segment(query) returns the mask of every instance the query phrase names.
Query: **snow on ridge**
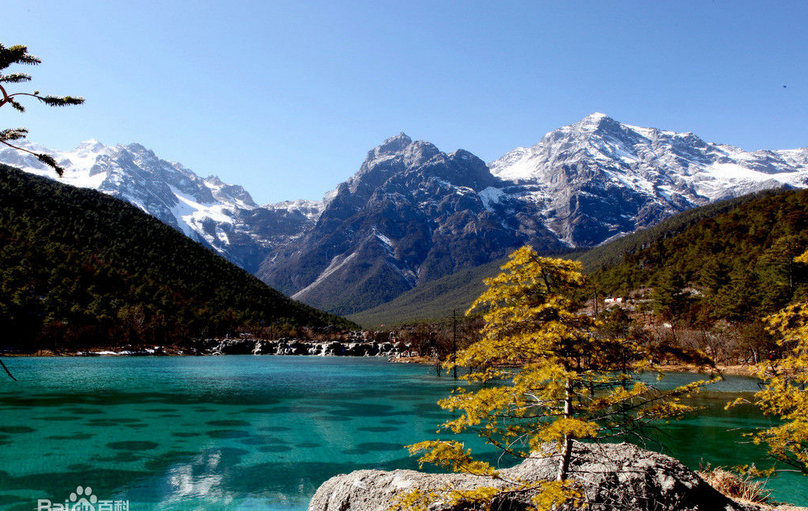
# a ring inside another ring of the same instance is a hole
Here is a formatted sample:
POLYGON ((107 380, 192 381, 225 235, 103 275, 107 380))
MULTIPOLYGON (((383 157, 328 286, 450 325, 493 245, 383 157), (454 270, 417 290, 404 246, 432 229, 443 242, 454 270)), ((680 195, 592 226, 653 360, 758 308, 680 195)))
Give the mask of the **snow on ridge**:
POLYGON ((18 145, 25 149, 39 153, 44 153, 53 157, 65 170, 63 176, 59 177, 52 168, 41 163, 35 156, 10 148, 0 151, 0 161, 15 166, 28 173, 48 178, 66 184, 82 188, 99 189, 108 176, 107 172, 99 172, 93 175, 91 171, 99 155, 110 153, 110 149, 102 145, 102 150, 97 153, 88 150, 81 145, 72 151, 66 152, 59 152, 51 150, 41 145, 25 141, 18 141, 18 145))
POLYGON ((299 199, 297 200, 284 201, 277 203, 273 203, 260 206, 262 208, 275 211, 282 210, 299 213, 311 221, 316 221, 320 216, 325 208, 326 204, 325 201, 318 201, 303 199, 299 199))
MULTIPOLYGON (((733 146, 703 142, 706 146, 688 146, 688 139, 698 138, 693 134, 619 124, 626 130, 634 132, 640 140, 625 139, 619 131, 607 128, 602 133, 596 129, 607 116, 597 112, 574 124, 568 125, 548 133, 535 145, 529 148, 518 147, 488 165, 492 174, 504 180, 516 183, 532 182, 541 186, 553 174, 556 165, 571 164, 584 158, 603 163, 617 163, 617 167, 627 176, 638 177, 638 172, 649 177, 655 168, 664 170, 666 175, 678 176, 688 182, 691 175, 699 175, 700 180, 710 179, 725 180, 731 178, 726 174, 730 168, 737 170, 737 175, 732 177, 735 181, 757 183, 773 180, 804 187, 808 173, 808 149, 746 151, 733 146), (754 170, 750 166, 772 166, 771 174, 754 170), (801 177, 776 178, 779 174, 801 173, 801 177), (776 168, 779 161, 793 169, 776 168), (721 167, 728 160, 732 160, 734 167, 721 167), (672 143, 678 140, 685 144, 685 149, 672 143)), ((636 179, 626 180, 611 173, 613 177, 634 188, 649 189, 649 184, 636 182, 636 179)))
POLYGON ((505 192, 500 188, 488 187, 478 193, 481 200, 485 209, 492 212, 493 210, 492 205, 500 202, 502 198, 506 196, 505 192))
POLYGON ((291 298, 298 300, 309 291, 315 288, 348 263, 357 256, 357 252, 353 252, 349 256, 345 257, 338 255, 333 258, 332 259, 328 267, 318 276, 316 280, 304 288, 292 295, 291 298))
POLYGON ((171 214, 175 219, 178 226, 185 235, 192 238, 196 237, 205 241, 218 252, 223 253, 222 247, 230 244, 229 238, 222 228, 223 225, 235 226, 235 213, 230 206, 219 204, 207 205, 199 203, 194 197, 183 192, 172 186, 171 191, 177 200, 176 204, 169 209, 171 214), (211 235, 205 228, 206 222, 215 222, 214 231, 215 235, 211 235))

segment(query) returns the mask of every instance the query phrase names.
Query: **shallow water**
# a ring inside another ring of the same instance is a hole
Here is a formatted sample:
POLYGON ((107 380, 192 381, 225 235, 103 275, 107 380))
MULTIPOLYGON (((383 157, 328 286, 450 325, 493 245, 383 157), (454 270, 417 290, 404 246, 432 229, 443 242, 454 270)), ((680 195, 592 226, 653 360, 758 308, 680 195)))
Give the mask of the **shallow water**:
MULTIPOLYGON (((363 468, 417 468, 402 446, 436 436, 436 425, 450 417, 434 403, 458 384, 448 378, 436 378, 433 368, 391 364, 375 359, 229 356, 225 357, 99 358, 13 358, 5 361, 20 381, 0 380, 0 509, 32 510, 40 498, 62 503, 80 488, 91 487, 93 496, 106 501, 130 501, 130 510, 231 509, 303 510, 319 484, 333 475, 363 468)), ((664 426, 654 449, 667 450, 695 469, 701 464, 731 466, 755 461, 763 467, 763 451, 744 440, 742 432, 771 423, 749 406, 723 411, 723 404, 739 392, 755 390, 754 380, 733 377, 697 399, 704 413, 664 426)), ((808 479, 785 475, 769 482, 777 497, 808 505, 808 479)), ((688 380, 693 375, 670 375, 668 383, 688 380)), ((476 438, 466 436, 465 442, 480 447, 476 438)))

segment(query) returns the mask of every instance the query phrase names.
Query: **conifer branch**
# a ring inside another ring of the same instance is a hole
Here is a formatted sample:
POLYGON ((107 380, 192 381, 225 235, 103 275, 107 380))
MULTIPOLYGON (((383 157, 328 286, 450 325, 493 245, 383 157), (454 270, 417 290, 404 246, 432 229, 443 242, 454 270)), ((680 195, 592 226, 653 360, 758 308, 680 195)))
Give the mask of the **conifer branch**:
POLYGON ((8 75, 0 75, 0 82, 11 83, 18 83, 30 81, 32 80, 31 76, 27 74, 21 73, 16 73, 8 75))
MULTIPOLYGON (((64 168, 58 165, 53 157, 44 153, 37 153, 21 147, 10 144, 4 139, 0 138, 0 143, 16 150, 30 154, 36 157, 41 162, 50 167, 61 177, 63 176, 64 168)), ((18 139, 24 137, 16 137, 18 139)))
MULTIPOLYGON (((83 104, 85 100, 81 97, 65 96, 40 95, 39 90, 32 93, 22 92, 9 93, 4 86, 0 84, 0 108, 8 104, 17 111, 25 112, 24 106, 18 101, 17 97, 33 97, 48 106, 58 107, 83 104)), ((25 128, 13 128, 0 131, 0 143, 16 150, 28 153, 37 157, 39 161, 54 169, 61 178, 65 170, 58 165, 52 156, 42 153, 37 153, 9 143, 8 140, 19 140, 25 138, 28 132, 25 128)), ((13 64, 36 65, 41 63, 40 59, 32 55, 28 54, 27 47, 22 45, 7 47, 0 43, 0 69, 4 69, 13 64)), ((31 76, 24 73, 13 73, 5 75, 0 74, 0 83, 21 83, 31 81, 31 76)))
POLYGON ((12 380, 17 381, 17 379, 16 379, 5 365, 1 359, 0 358, 0 363, 7 374, 12 380))

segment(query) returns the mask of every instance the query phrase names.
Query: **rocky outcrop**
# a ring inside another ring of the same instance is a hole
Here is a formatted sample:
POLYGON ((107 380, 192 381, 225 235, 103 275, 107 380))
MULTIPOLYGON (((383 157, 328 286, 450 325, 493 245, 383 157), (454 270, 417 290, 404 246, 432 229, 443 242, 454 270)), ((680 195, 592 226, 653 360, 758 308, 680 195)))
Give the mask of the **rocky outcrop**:
POLYGON ((252 355, 331 356, 390 357, 410 356, 411 346, 401 342, 347 342, 335 341, 325 342, 286 338, 275 340, 268 340, 247 338, 245 339, 208 339, 196 341, 194 346, 198 354, 205 355, 252 355))
MULTIPOLYGON (((698 475, 673 458, 628 444, 591 444, 575 443, 569 477, 579 483, 590 511, 758 511, 764 508, 731 500, 710 486, 698 475)), ((387 511, 396 497, 414 489, 429 490, 467 490, 482 486, 504 487, 511 481, 535 482, 553 480, 558 466, 558 456, 549 455, 529 458, 515 467, 501 471, 501 479, 461 474, 429 474, 408 470, 385 471, 363 470, 331 478, 320 487, 310 502, 309 511, 387 511)), ((492 508, 501 511, 521 511, 529 509, 534 491, 502 492, 495 499, 492 508)), ((472 506, 451 507, 439 502, 431 506, 430 511, 456 511, 476 509, 472 506)))

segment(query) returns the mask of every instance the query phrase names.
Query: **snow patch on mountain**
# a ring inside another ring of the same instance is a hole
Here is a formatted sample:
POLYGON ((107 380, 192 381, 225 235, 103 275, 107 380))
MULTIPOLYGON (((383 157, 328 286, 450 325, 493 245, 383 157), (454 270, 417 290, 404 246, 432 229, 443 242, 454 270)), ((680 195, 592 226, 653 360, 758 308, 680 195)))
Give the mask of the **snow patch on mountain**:
POLYGON ((478 195, 484 206, 486 210, 493 212, 492 205, 500 202, 502 198, 506 196, 506 193, 500 188, 488 187, 478 193, 478 195))
POLYGON ((346 257, 342 255, 338 255, 333 258, 330 263, 314 282, 292 295, 292 299, 303 299, 307 293, 313 290, 324 282, 333 274, 334 274, 351 262, 357 256, 357 252, 354 252, 346 257))
POLYGON ((316 221, 323 208, 322 203, 314 201, 295 201, 263 207, 256 205, 249 193, 240 186, 225 183, 215 176, 201 178, 178 163, 160 159, 151 151, 139 144, 107 146, 95 140, 87 140, 71 151, 55 151, 23 140, 19 145, 28 150, 53 156, 65 170, 63 177, 59 178, 52 169, 42 164, 35 156, 9 148, 0 152, 0 161, 34 174, 57 180, 62 183, 83 188, 91 188, 127 201, 195 240, 207 245, 221 255, 246 269, 254 271, 268 249, 300 234, 298 227, 316 221), (300 214, 279 233, 271 221, 254 223, 255 219, 265 219, 266 215, 280 217, 289 214, 300 214))
POLYGON ((263 208, 278 211, 294 212, 299 213, 314 223, 322 213, 325 207, 325 201, 316 201, 300 199, 301 200, 285 201, 278 203, 264 205, 263 208))
POLYGON ((393 241, 388 237, 381 233, 374 227, 372 231, 376 238, 381 242, 388 253, 392 255, 394 251, 393 248, 393 241))

